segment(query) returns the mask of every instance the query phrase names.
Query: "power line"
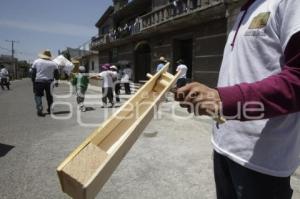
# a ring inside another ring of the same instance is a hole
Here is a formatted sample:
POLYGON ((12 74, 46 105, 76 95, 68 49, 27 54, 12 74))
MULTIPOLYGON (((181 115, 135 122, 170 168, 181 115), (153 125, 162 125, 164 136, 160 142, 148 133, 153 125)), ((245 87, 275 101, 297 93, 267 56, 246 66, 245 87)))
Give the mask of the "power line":
POLYGON ((10 49, 0 46, 0 49, 8 51, 10 51, 10 49))
POLYGON ((15 54, 24 55, 29 55, 27 56, 31 55, 30 56, 34 55, 35 57, 35 53, 30 52, 26 52, 17 50, 16 49, 15 54))

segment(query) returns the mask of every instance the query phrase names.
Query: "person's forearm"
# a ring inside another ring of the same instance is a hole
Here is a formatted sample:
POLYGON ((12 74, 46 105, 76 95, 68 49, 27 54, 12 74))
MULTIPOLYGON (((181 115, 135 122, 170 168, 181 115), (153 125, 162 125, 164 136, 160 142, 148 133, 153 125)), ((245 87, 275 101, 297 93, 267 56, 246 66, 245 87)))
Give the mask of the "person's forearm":
POLYGON ((31 76, 32 82, 35 82, 36 74, 37 72, 35 67, 34 69, 33 67, 31 76))
POLYGON ((55 69, 54 72, 54 78, 55 80, 59 80, 59 73, 58 69, 55 69))
POLYGON ((290 40, 285 50, 285 66, 279 74, 273 75, 257 82, 251 83, 243 83, 229 87, 217 88, 219 92, 222 103, 222 111, 225 116, 237 116, 234 118, 230 117, 231 119, 244 120, 251 120, 253 116, 263 116, 258 119, 274 117, 300 111, 300 33, 296 33, 290 40), (264 111, 256 111, 261 108, 264 111), (252 117, 245 117, 250 116, 252 117))

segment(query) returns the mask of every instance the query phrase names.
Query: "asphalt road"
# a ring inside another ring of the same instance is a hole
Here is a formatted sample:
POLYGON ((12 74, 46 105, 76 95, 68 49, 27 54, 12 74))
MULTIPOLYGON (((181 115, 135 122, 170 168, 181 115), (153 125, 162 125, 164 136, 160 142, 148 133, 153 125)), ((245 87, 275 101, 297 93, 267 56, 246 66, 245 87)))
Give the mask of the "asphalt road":
MULTIPOLYGON (((0 108, 1 112, 0 125, 0 146, 1 150, 0 161, 0 188, 1 198, 6 198, 10 199, 17 198, 67 198, 61 193, 55 170, 58 165, 66 156, 73 149, 91 132, 91 128, 83 127, 77 124, 75 113, 71 119, 54 119, 48 115, 45 117, 37 117, 33 97, 31 82, 27 80, 12 82, 12 91, 0 91, 0 108)), ((57 105, 54 109, 58 117, 65 117, 70 115, 69 107, 65 105, 57 105)), ((71 105, 75 105, 75 97, 67 99, 59 99, 54 101, 70 101, 71 105)), ((63 94, 67 94, 65 87, 57 89, 58 93, 63 94)), ((96 117, 99 123, 104 120, 98 110, 99 117, 96 117)), ((95 111, 86 112, 86 116, 98 114, 95 111)), ((76 113, 76 105, 71 109, 76 113)), ((48 108, 45 105, 44 109, 48 108)))
MULTIPOLYGON (((56 95, 55 102, 59 104, 54 106, 55 119, 49 115, 43 118, 37 117, 33 97, 31 82, 27 80, 21 80, 12 83, 12 91, 0 91, 0 199, 61 199, 70 197, 62 193, 55 170, 61 161, 91 133, 94 128, 102 122, 108 114, 101 107, 97 88, 90 89, 88 93, 93 95, 93 99, 88 100, 89 111, 83 114, 78 115, 74 96, 69 96, 69 91, 67 85, 61 85, 55 91, 56 95)), ((171 117, 170 108, 174 105, 170 102, 161 104, 161 118, 152 121, 103 188, 97 197, 99 199, 155 199, 159 198, 166 199, 214 199, 215 195, 212 168, 210 136, 211 128, 211 120, 200 118, 183 119, 171 117), (147 137, 148 133, 158 132, 155 136, 147 137)), ((293 199, 300 199, 300 188, 299 177, 294 176, 292 181, 295 192, 293 199)), ((178 111, 177 115, 186 115, 178 111)), ((125 101, 127 96, 123 96, 125 101)))

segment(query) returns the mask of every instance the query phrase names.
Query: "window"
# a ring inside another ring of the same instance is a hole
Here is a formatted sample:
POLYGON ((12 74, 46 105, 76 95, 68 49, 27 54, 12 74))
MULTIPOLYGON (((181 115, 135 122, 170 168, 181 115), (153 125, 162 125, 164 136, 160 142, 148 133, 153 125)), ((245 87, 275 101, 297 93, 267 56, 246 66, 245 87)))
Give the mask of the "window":
POLYGON ((91 68, 92 66, 91 70, 94 71, 95 67, 95 64, 93 60, 91 64, 92 65, 91 68))
POLYGON ((108 34, 109 32, 110 27, 107 25, 106 27, 105 25, 102 29, 102 34, 105 35, 103 34, 108 34))

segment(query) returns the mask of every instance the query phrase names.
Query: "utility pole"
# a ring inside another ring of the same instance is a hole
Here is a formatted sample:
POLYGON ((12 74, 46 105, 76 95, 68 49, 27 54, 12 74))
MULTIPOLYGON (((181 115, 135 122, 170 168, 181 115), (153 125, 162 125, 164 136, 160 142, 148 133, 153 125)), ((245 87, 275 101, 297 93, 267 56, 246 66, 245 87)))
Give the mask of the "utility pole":
POLYGON ((11 54, 12 52, 11 57, 11 61, 14 72, 15 79, 16 79, 18 78, 17 73, 18 73, 17 68, 14 57, 15 52, 14 47, 14 43, 19 43, 19 41, 11 40, 7 40, 5 41, 11 43, 11 54))

